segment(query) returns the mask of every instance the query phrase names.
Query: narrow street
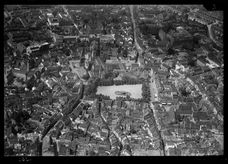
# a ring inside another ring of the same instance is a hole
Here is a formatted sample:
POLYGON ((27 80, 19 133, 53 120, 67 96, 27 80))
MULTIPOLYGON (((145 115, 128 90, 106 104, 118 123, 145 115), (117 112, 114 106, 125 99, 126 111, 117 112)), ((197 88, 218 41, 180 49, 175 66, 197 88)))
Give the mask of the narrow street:
MULTIPOLYGON (((108 130, 108 135, 107 140, 111 146, 110 138, 109 140, 109 138, 111 134, 111 133, 115 135, 116 139, 117 138, 120 145, 120 148, 118 154, 122 154, 121 153, 123 146, 123 144, 121 140, 118 136, 119 135, 114 132, 116 131, 111 131, 113 130, 109 128, 108 124, 105 120, 102 114, 101 113, 101 112, 99 112, 99 115, 102 120, 102 121, 105 125, 108 130)), ((99 111, 102 111, 101 110, 101 105, 99 105, 99 111)))
POLYGON ((133 30, 134 34, 135 44, 137 50, 140 56, 143 52, 143 50, 139 45, 137 41, 136 28, 134 17, 133 10, 133 5, 130 5, 131 18, 132 20, 133 25, 134 29, 133 27, 134 31, 133 30))
MULTIPOLYGON (((152 113, 153 111, 153 116, 154 118, 152 119, 155 119, 156 125, 157 130, 158 130, 162 146, 162 150, 160 150, 160 155, 166 156, 165 149, 163 138, 162 138, 160 129, 155 112, 155 110, 153 104, 154 101, 158 101, 157 100, 158 91, 155 83, 155 76, 154 76, 152 68, 151 69, 151 78, 150 85, 151 99, 150 106, 152 113)), ((139 54, 139 56, 141 56, 143 52, 143 50, 139 45, 137 41, 136 28, 135 21, 133 13, 133 5, 130 5, 131 18, 132 20, 134 32, 135 46, 139 54)))
POLYGON ((78 28, 78 27, 75 23, 68 11, 66 7, 64 6, 66 5, 62 5, 62 7, 67 14, 68 18, 70 18, 73 23, 75 28, 79 31, 80 35, 82 35, 82 33, 78 28))
POLYGON ((224 121, 223 118, 217 111, 213 104, 210 102, 208 97, 206 93, 202 93, 199 89, 198 85, 194 83, 191 79, 187 78, 187 82, 188 81, 194 86, 195 86, 196 89, 201 93, 203 100, 207 102, 211 107, 213 110, 215 116, 217 116, 218 120, 222 121, 223 122, 224 121))
POLYGON ((69 117, 67 116, 80 104, 82 97, 83 99, 84 90, 84 86, 85 85, 81 84, 79 95, 69 100, 65 108, 61 114, 57 115, 52 115, 56 117, 53 118, 52 116, 50 119, 53 119, 47 127, 46 126, 42 132, 42 136, 41 140, 43 140, 43 139, 54 126, 58 121, 65 117, 69 117))

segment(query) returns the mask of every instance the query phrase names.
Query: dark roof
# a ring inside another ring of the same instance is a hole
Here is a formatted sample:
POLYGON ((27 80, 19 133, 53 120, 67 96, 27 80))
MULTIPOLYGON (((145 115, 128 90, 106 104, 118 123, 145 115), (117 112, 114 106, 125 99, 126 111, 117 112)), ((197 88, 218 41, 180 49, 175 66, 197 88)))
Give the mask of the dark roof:
POLYGON ((67 148, 64 144, 60 143, 59 144, 59 154, 62 155, 66 155, 67 149, 67 148))
POLYGON ((122 104, 122 101, 117 101, 117 107, 120 108, 122 104))
POLYGON ((170 68, 170 66, 164 63, 164 64, 161 65, 164 66, 166 68, 170 68))
POLYGON ((144 120, 147 120, 153 117, 153 116, 152 112, 149 112, 145 117, 144 115, 144 120))
POLYGON ((82 77, 82 79, 87 80, 91 77, 89 75, 88 73, 89 72, 85 73, 82 77))
POLYGON ((208 63, 209 63, 205 58, 201 57, 200 56, 197 60, 205 64, 208 63))
POLYGON ((193 117, 199 120, 205 121, 210 119, 207 113, 205 112, 194 112, 193 115, 193 117))
POLYGON ((193 102, 193 98, 186 97, 188 98, 183 98, 183 101, 186 102, 193 102))
POLYGON ((134 63, 130 66, 133 68, 137 68, 139 65, 136 63, 134 63))
POLYGON ((90 71, 92 68, 93 64, 91 63, 89 63, 88 70, 90 71))
POLYGON ((190 104, 182 104, 179 106, 178 113, 181 114, 192 114, 192 105, 190 104))
POLYGON ((106 106, 110 106, 111 108, 112 104, 112 100, 104 100, 106 106))
POLYGON ((193 129, 199 129, 199 127, 200 129, 199 124, 196 124, 192 122, 190 124, 191 129, 195 130, 193 129))

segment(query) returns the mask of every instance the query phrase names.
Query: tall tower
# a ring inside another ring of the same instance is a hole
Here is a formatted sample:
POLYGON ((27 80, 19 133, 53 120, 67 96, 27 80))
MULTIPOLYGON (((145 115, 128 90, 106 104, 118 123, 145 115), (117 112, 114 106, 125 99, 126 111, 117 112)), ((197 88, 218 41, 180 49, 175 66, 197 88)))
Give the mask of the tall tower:
POLYGON ((29 60, 26 60, 26 80, 27 82, 27 77, 29 70, 29 60))

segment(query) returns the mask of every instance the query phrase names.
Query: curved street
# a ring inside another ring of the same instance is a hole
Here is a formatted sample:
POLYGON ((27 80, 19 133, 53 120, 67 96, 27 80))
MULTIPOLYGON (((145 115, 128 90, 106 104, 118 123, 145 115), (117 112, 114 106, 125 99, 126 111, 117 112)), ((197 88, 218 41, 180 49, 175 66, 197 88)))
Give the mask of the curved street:
POLYGON ((220 47, 222 47, 222 44, 215 40, 212 33, 212 27, 211 29, 212 25, 216 24, 217 23, 212 23, 214 24, 207 25, 210 39, 217 45, 220 47))

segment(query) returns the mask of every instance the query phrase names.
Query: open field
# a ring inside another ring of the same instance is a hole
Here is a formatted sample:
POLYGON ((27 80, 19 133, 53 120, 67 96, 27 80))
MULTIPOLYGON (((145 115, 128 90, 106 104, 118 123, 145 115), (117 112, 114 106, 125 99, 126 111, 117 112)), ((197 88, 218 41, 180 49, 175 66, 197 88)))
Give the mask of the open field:
POLYGON ((135 85, 125 85, 115 86, 117 85, 109 86, 99 86, 97 89, 97 94, 101 94, 106 96, 110 96, 111 99, 116 99, 114 98, 118 97, 122 95, 116 95, 115 92, 118 91, 123 91, 131 93, 131 97, 137 99, 142 98, 142 84, 137 84, 135 85))

